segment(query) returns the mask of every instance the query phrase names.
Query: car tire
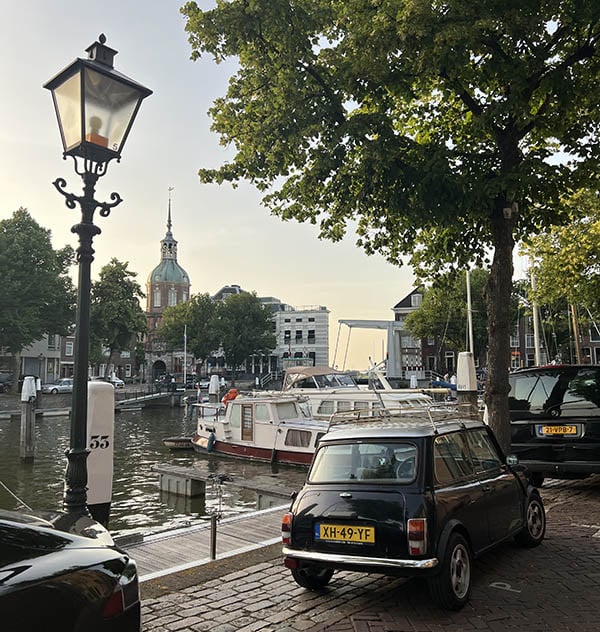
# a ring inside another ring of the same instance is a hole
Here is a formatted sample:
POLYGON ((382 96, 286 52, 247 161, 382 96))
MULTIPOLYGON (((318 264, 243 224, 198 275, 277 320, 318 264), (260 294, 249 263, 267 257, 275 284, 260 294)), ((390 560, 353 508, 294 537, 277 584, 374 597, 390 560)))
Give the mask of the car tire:
POLYGON ((297 569, 292 569, 291 572, 294 579, 299 586, 312 590, 317 590, 326 586, 330 581, 333 575, 333 569, 323 568, 319 568, 308 566, 297 569))
POLYGON ((56 395, 58 392, 58 390, 54 388, 55 389, 53 389, 49 392, 54 395, 56 395))
POLYGON ((450 536, 442 562, 440 573, 428 579, 428 584, 432 599, 436 602, 439 607, 449 610, 460 610, 468 601, 471 585, 471 555, 469 546, 465 538, 460 534, 455 532, 450 536))
POLYGON ((546 528, 546 520, 544 507, 541 498, 537 492, 533 492, 528 498, 525 513, 525 524, 522 530, 515 536, 515 540, 519 545, 530 547, 538 546, 543 541, 546 528))

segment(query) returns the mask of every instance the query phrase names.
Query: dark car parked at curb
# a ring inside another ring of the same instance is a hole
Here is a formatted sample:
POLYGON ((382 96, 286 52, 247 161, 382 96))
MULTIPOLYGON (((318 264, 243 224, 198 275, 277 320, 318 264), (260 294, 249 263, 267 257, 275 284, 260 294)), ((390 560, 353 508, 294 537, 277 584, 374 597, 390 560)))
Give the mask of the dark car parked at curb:
POLYGON ((551 365, 520 370, 509 375, 510 390, 509 396, 512 442, 511 452, 532 472, 535 485, 541 486, 545 477, 560 478, 582 478, 594 473, 600 473, 600 365, 551 365))
POLYGON ((98 523, 86 516, 75 517, 63 514, 48 514, 41 517, 0 510, 0 598, 1 628, 3 632, 56 632, 60 631, 95 632, 139 632, 141 624, 138 576, 135 562, 116 546, 108 532, 98 523))
POLYGON ((545 532, 545 512, 538 490, 532 485, 528 472, 511 457, 505 459, 490 428, 481 422, 424 411, 360 423, 349 422, 333 427, 320 441, 304 487, 292 501, 290 512, 284 515, 282 525, 284 562, 299 585, 311 589, 319 589, 328 584, 337 569, 386 574, 398 577, 426 577, 432 598, 441 607, 453 610, 461 609, 468 599, 471 585, 472 559, 501 542, 513 538, 524 546, 536 546, 542 542, 545 532))

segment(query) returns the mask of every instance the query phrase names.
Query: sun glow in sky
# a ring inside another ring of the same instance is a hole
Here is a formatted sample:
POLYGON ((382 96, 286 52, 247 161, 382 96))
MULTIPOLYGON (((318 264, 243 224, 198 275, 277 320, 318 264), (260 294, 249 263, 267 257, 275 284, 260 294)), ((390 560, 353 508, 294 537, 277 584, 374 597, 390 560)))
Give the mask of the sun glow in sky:
MULTIPOLYGON (((317 227, 279 220, 260 205, 260 195, 252 186, 202 185, 197 176, 198 168, 218 166, 231 155, 210 129, 211 122, 206 113, 213 100, 225 92, 232 64, 216 64, 208 57, 192 63, 179 1, 89 0, 22 1, 0 0, 2 11, 0 30, 3 51, 0 62, 4 98, 0 99, 0 175, 0 219, 8 218, 20 207, 26 207, 39 224, 52 230, 54 247, 77 243, 69 228, 79 220, 80 210, 69 210, 51 183, 60 176, 67 181, 66 190, 81 195, 81 178, 74 173, 72 160, 63 161, 61 143, 50 93, 41 86, 77 57, 86 57, 85 49, 104 33, 109 47, 116 49, 115 68, 154 91, 144 102, 124 150, 121 163, 111 163, 105 176, 98 181, 96 200, 109 202, 111 192, 117 191, 124 200, 106 219, 96 214, 95 221, 103 233, 94 239, 93 277, 113 257, 129 263, 143 289, 150 271, 160 262, 159 242, 165 234, 169 190, 171 186, 173 233, 178 243, 178 261, 191 277, 192 293, 214 293, 225 285, 236 284, 261 296, 274 296, 291 305, 325 305, 330 311, 330 361, 333 365, 339 319, 393 320, 392 306, 412 290, 413 277, 409 268, 398 269, 378 256, 367 257, 356 245, 353 233, 339 244, 317 240, 317 227)), ((353 330, 345 368, 366 369, 369 356, 379 361, 385 352, 381 331, 353 330)), ((348 330, 342 327, 335 365, 342 367, 348 330)), ((199 1, 200 6, 210 8, 215 2, 199 1)))

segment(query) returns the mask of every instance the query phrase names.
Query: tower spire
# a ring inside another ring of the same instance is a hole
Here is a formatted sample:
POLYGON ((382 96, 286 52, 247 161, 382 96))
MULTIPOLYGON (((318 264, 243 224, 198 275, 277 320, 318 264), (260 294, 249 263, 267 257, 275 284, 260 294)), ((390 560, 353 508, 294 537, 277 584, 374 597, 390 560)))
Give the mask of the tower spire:
POLYGON ((172 225, 171 218, 171 193, 174 189, 174 187, 169 187, 168 190, 168 215, 167 228, 170 233, 172 225))

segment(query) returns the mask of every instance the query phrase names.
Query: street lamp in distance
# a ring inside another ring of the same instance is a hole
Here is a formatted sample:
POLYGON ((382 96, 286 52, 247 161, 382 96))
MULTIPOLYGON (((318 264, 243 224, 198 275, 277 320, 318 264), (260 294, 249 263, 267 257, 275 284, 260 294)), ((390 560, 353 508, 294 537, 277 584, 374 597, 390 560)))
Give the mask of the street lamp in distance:
POLYGON ((106 45, 106 38, 102 33, 96 42, 87 47, 88 59, 79 58, 42 86, 51 91, 63 145, 63 158, 73 157, 75 172, 83 178, 83 196, 77 196, 64 190, 67 181, 59 177, 53 184, 64 197, 66 206, 74 210, 78 203, 81 209, 81 221, 70 229, 80 237, 77 258, 79 267, 74 357, 74 379, 71 415, 70 448, 66 453, 68 462, 65 477, 65 509, 70 513, 87 513, 87 487, 87 392, 89 353, 89 322, 91 279, 91 265, 94 253, 92 245, 93 237, 101 232, 93 223, 94 213, 98 208, 101 216, 106 217, 122 200, 118 193, 112 192, 110 203, 96 201, 94 197, 96 181, 106 173, 108 163, 113 159, 120 161, 121 153, 143 99, 150 95, 152 91, 115 70, 113 64, 116 51, 106 45))

